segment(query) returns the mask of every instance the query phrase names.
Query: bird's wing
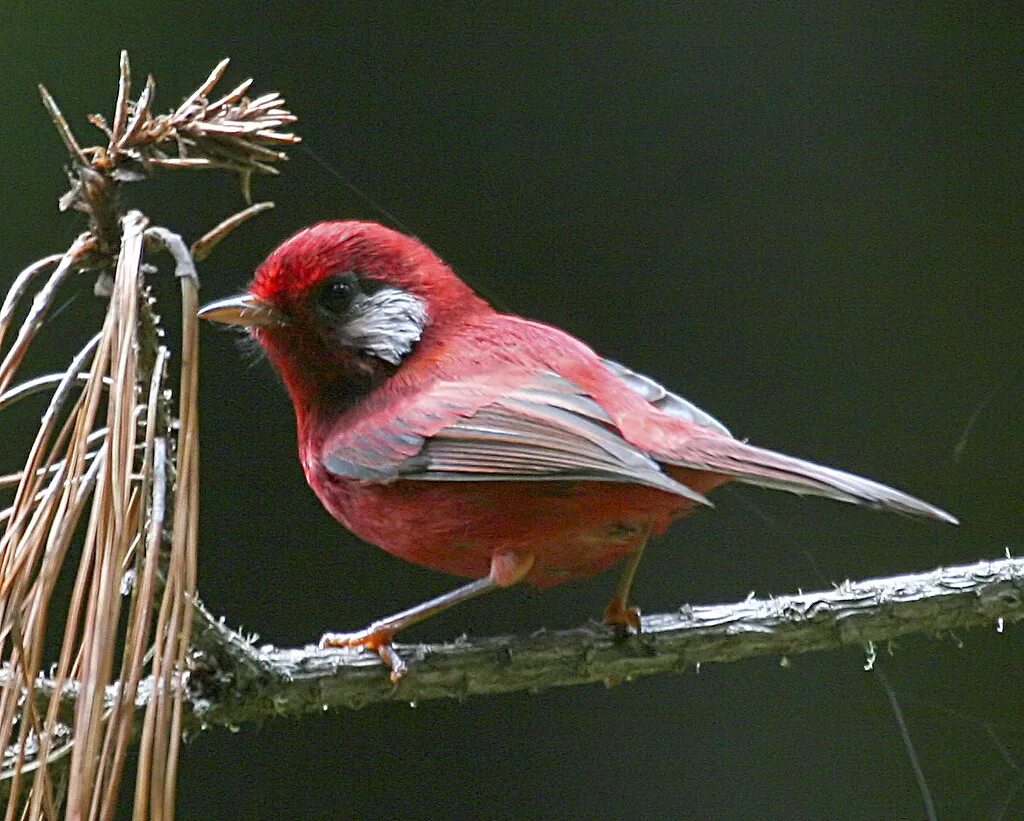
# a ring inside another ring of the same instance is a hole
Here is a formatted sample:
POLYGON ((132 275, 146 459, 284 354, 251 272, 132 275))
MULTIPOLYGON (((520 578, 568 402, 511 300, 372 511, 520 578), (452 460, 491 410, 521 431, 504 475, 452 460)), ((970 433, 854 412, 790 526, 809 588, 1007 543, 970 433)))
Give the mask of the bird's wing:
POLYGON ((619 363, 608 359, 602 359, 602 364, 630 388, 642 396, 659 410, 702 427, 710 428, 727 436, 731 435, 725 426, 709 414, 687 400, 669 390, 649 377, 634 371, 619 363))
POLYGON ((621 437, 605 410, 570 380, 549 372, 531 377, 527 383, 508 389, 471 382, 442 381, 408 399, 384 420, 372 415, 357 424, 344 427, 326 442, 322 463, 329 472, 346 478, 383 483, 399 480, 486 481, 533 481, 578 480, 625 482, 645 485, 709 505, 705 497, 667 475, 651 457, 621 437))
POLYGON ((657 456, 661 462, 698 470, 727 474, 742 483, 805 495, 815 495, 874 508, 956 524, 958 520, 949 513, 907 493, 867 478, 755 446, 735 439, 716 436, 692 436, 670 454, 657 456))
POLYGON ((727 475, 742 483, 808 495, 815 495, 905 514, 955 523, 956 518, 938 508, 899 490, 860 476, 758 447, 735 439, 724 426, 708 414, 649 378, 613 361, 603 359, 603 364, 626 384, 660 410, 698 426, 689 435, 674 442, 668 452, 651 454, 661 463, 727 475))

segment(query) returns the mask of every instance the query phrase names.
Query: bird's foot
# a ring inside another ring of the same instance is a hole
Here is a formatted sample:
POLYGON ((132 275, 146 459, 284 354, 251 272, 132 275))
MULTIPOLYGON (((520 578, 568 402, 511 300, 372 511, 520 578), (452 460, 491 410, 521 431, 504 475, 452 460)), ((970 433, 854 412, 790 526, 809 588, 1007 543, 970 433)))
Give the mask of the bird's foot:
POLYGON ((338 647, 363 648, 377 653, 381 659, 390 669, 390 678, 393 684, 397 684, 407 670, 407 666, 395 650, 392 644, 392 640, 395 631, 385 627, 372 625, 364 629, 351 633, 327 633, 322 636, 319 643, 320 649, 338 647))
POLYGON ((627 605, 625 600, 616 597, 611 600, 605 610, 603 617, 604 622, 623 635, 633 635, 641 633, 641 611, 637 607, 627 605))

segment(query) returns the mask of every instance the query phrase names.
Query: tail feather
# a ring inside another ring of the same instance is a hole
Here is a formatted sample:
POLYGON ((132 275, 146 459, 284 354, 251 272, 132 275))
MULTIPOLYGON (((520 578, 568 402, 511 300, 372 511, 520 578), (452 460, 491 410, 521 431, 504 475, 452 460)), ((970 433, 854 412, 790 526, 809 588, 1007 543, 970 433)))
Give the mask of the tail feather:
POLYGON ((801 494, 820 496, 917 517, 933 519, 957 525, 959 521, 949 513, 901 491, 856 475, 744 443, 738 440, 724 437, 699 437, 687 441, 684 453, 665 462, 685 467, 724 473, 743 483, 801 494))

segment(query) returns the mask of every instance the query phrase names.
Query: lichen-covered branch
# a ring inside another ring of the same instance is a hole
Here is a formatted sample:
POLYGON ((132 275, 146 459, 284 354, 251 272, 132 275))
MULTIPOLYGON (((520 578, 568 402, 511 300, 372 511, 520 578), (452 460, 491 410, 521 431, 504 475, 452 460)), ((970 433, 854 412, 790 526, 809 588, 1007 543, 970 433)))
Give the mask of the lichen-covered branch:
POLYGON ((1006 559, 921 573, 839 585, 834 590, 708 606, 683 606, 677 612, 645 616, 641 635, 618 640, 607 628, 595 624, 562 631, 542 631, 522 637, 466 638, 444 644, 398 646, 410 669, 397 686, 391 686, 386 670, 375 654, 350 650, 256 648, 202 611, 195 624, 193 666, 189 685, 196 723, 230 725, 333 708, 360 708, 376 702, 453 698, 610 681, 622 682, 648 675, 690 669, 701 663, 732 661, 764 655, 789 656, 850 645, 867 646, 913 633, 933 635, 970 627, 992 627, 1024 618, 1024 559, 1006 559))
MULTIPOLYGON (((410 668, 397 687, 375 653, 343 649, 257 647, 196 603, 184 728, 193 731, 210 726, 235 726, 272 717, 291 717, 333 709, 357 709, 385 701, 416 702, 428 699, 490 695, 603 682, 621 683, 652 674, 691 670, 702 663, 735 661, 766 655, 784 657, 851 645, 868 648, 869 661, 873 645, 910 634, 941 635, 972 627, 998 628, 1024 618, 1024 558, 1009 558, 915 574, 844 583, 828 591, 747 600, 732 604, 681 607, 678 611, 643 617, 643 634, 621 639, 599 623, 558 631, 541 630, 528 636, 463 638, 444 644, 397 645, 410 668)), ((154 686, 148 678, 140 683, 136 698, 136 734, 154 686)), ((64 713, 71 715, 80 691, 75 682, 64 682, 61 695, 64 713)), ((40 677, 33 693, 44 704, 53 691, 54 683, 40 677)), ((0 668, 0 687, 15 686, 9 671, 0 668)), ((118 703, 116 684, 105 694, 108 707, 118 703)))

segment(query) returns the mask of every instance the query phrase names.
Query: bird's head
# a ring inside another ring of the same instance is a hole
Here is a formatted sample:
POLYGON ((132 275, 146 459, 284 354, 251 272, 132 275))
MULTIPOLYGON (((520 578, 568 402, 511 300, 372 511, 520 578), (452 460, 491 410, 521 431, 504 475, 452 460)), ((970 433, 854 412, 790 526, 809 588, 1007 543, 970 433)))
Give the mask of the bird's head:
POLYGON ((348 403, 392 373, 406 357, 452 321, 487 307, 429 248, 416 239, 377 224, 354 221, 330 221, 303 229, 275 249, 257 269, 246 293, 209 304, 198 313, 202 318, 247 328, 279 370, 296 404, 348 403))

